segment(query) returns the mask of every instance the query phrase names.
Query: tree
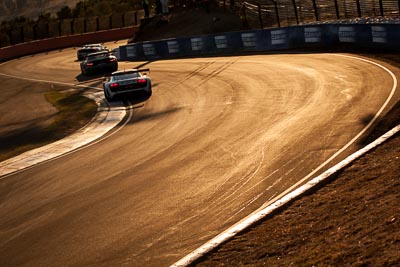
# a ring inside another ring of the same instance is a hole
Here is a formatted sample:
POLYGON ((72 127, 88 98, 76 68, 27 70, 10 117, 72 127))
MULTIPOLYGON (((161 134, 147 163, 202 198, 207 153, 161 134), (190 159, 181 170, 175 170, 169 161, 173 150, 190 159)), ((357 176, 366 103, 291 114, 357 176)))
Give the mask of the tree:
POLYGON ((66 19, 72 18, 72 11, 68 6, 64 6, 61 10, 57 12, 57 18, 61 20, 66 19))
POLYGON ((84 2, 81 1, 77 3, 75 7, 72 11, 72 14, 74 18, 85 17, 85 6, 84 2))
POLYGON ((47 12, 48 13, 41 13, 38 18, 38 21, 50 21, 51 17, 51 13, 47 12))

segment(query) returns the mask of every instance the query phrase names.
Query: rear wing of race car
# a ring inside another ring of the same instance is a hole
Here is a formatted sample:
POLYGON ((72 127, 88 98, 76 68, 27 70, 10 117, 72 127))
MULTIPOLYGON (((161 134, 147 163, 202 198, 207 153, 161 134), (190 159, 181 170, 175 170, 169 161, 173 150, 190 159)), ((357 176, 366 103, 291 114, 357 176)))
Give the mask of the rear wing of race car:
POLYGON ((123 72, 120 73, 126 72, 124 71, 131 73, 147 72, 150 72, 150 69, 148 68, 144 69, 129 69, 125 70, 125 68, 123 72))
MULTIPOLYGON (((138 73, 142 73, 146 74, 146 72, 150 72, 150 69, 148 68, 144 69, 132 69, 126 70, 126 71, 125 73, 125 69, 124 71, 117 71, 117 73, 113 73, 112 75, 116 76, 117 75, 122 75, 126 73, 138 73)), ((111 73, 107 73, 104 77, 104 78, 108 78, 112 76, 111 75, 111 73)))
POLYGON ((134 72, 150 72, 150 69, 148 68, 146 69, 138 69, 134 72))
POLYGON ((150 72, 150 69, 148 68, 144 69, 135 69, 127 70, 127 72, 132 73, 142 73, 142 74, 147 76, 147 72, 150 72))

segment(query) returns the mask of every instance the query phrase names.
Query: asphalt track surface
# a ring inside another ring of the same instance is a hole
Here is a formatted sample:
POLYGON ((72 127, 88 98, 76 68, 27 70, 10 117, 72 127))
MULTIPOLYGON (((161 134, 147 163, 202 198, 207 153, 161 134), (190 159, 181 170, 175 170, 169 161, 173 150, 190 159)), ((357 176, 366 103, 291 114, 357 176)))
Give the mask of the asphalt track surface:
MULTIPOLYGON (((186 59, 146 62, 120 62, 120 69, 139 66, 149 67, 153 85, 153 97, 129 110, 129 121, 113 135, 74 153, 0 179, 0 266, 121 266, 166 266, 170 265, 280 194, 306 177, 312 178, 360 148, 361 139, 353 140, 376 116, 392 92, 393 80, 389 73, 378 65, 349 56, 329 54, 278 54, 186 59), (345 146, 349 148, 338 154, 345 146)), ((75 50, 67 49, 11 61, 0 66, 0 72, 22 77, 75 84, 81 79, 75 50)), ((14 109, 25 110, 26 101, 22 101, 26 92, 17 86, 2 88, 1 106, 5 106, 12 94, 14 109)), ((55 111, 41 102, 39 111, 50 114, 55 111)), ((101 79, 80 83, 101 88, 101 79)), ((380 115, 385 115, 386 107, 380 115)))

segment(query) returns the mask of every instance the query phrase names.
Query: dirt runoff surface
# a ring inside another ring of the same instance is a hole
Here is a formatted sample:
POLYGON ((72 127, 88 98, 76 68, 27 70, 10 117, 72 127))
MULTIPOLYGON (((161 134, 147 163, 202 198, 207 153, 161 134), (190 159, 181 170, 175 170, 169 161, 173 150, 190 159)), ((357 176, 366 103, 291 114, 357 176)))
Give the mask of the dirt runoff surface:
POLYGON ((224 244, 215 251, 199 261, 195 266, 400 266, 400 137, 397 136, 371 153, 356 161, 353 165, 346 169, 333 181, 312 194, 303 197, 294 202, 285 209, 224 244))
MULTIPOLYGON (((333 177, 322 187, 298 199, 253 227, 238 235, 192 265, 195 266, 400 266, 400 133, 388 141, 354 162, 340 173, 333 177)), ((400 124, 400 105, 399 103, 376 129, 368 141, 369 143, 385 132, 400 124)))

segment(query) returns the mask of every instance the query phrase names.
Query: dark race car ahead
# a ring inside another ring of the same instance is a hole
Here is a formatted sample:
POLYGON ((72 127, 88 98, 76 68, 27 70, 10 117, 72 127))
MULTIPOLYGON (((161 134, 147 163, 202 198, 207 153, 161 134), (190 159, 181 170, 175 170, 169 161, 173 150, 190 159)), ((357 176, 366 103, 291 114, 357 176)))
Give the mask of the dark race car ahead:
POLYGON ((104 93, 105 97, 108 101, 111 101, 118 96, 122 96, 134 92, 140 91, 146 93, 147 96, 150 97, 152 93, 151 79, 147 76, 146 72, 150 69, 128 69, 114 72, 108 77, 106 77, 106 80, 103 84, 104 93))
POLYGON ((77 50, 77 59, 80 61, 85 59, 88 54, 93 53, 107 51, 108 53, 109 49, 105 46, 104 46, 101 44, 90 44, 86 45, 77 50))
POLYGON ((99 52, 90 54, 86 57, 84 61, 80 63, 81 70, 82 74, 88 75, 99 74, 106 72, 112 72, 118 70, 118 61, 116 57, 110 52, 104 51, 106 52, 99 52))

